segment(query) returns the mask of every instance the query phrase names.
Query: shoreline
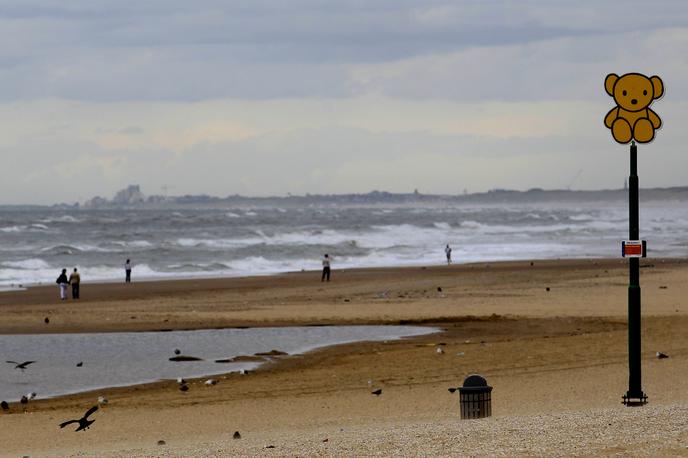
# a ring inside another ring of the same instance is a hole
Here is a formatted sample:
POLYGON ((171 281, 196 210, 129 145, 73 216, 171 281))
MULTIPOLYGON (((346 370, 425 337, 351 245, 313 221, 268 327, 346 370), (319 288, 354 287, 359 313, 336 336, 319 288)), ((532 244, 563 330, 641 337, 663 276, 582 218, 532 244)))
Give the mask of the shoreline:
POLYGON ((651 406, 630 411, 620 403, 628 381, 626 324, 628 277, 627 261, 612 259, 520 262, 414 268, 335 270, 330 284, 320 284, 318 271, 247 278, 123 285, 84 285, 81 302, 56 300, 54 287, 0 295, 1 333, 97 331, 221 328, 246 326, 340 324, 410 324, 442 328, 441 333, 393 341, 337 345, 273 361, 246 375, 231 373, 215 377, 220 383, 208 388, 202 378, 189 381, 189 392, 180 392, 175 380, 101 390, 48 399, 36 399, 23 406, 13 403, 8 414, 0 411, 3 428, 13 439, 2 452, 17 456, 252 456, 270 454, 281 456, 353 456, 362 454, 449 455, 540 454, 582 454, 568 424, 592 433, 585 421, 590 412, 599 412, 599 425, 612 425, 592 441, 588 454, 632 453, 634 449, 680 455, 688 441, 688 419, 680 416, 688 404, 688 288, 688 262, 683 259, 642 259, 641 277, 643 292, 643 385, 651 406), (473 373, 482 374, 493 388, 491 419, 459 422, 458 395, 447 392, 473 373), (97 421, 88 432, 76 434, 56 427, 65 419, 77 418, 96 403, 99 395, 110 401, 93 415, 97 421), (643 424, 642 442, 628 439, 623 420, 643 424), (461 437, 481 438, 479 449, 461 437), (663 351, 671 357, 659 361, 655 352, 663 351), (483 431, 501 431, 498 436, 485 436, 483 431), (242 440, 232 440, 233 431, 240 431, 242 440), (643 411, 657 421, 645 421, 643 411), (665 438, 661 446, 651 438, 665 438), (379 398, 370 392, 382 388, 379 398))

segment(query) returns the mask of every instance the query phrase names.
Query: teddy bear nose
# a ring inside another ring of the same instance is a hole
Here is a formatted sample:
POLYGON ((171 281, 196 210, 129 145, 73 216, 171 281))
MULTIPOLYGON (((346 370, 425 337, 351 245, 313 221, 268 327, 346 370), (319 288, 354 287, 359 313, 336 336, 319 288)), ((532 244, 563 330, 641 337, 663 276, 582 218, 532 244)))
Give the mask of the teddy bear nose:
POLYGON ((632 99, 631 102, 632 105, 636 105, 638 102, 638 100, 636 99, 632 99))

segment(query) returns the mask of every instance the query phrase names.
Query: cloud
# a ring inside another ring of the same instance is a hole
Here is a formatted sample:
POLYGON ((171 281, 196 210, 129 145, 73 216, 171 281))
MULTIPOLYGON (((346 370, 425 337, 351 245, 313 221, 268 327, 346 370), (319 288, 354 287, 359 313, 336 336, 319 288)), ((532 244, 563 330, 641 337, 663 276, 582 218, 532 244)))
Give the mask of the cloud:
POLYGON ((688 12, 681 1, 667 0, 650 9, 641 1, 553 3, 545 1, 503 2, 464 1, 460 3, 441 1, 382 0, 377 2, 296 0, 286 3, 262 1, 204 2, 202 6, 184 1, 125 2, 76 0, 71 2, 45 1, 10 2, 0 12, 0 98, 5 101, 55 97, 91 101, 171 100, 192 101, 226 98, 260 99, 349 97, 367 91, 414 96, 430 91, 454 97, 460 83, 472 83, 474 97, 532 97, 533 89, 546 81, 549 89, 542 97, 564 94, 583 70, 598 70, 604 63, 655 65, 657 50, 667 58, 679 58, 680 46, 648 50, 637 56, 622 50, 643 45, 643 38, 660 30, 684 30, 688 23, 688 12), (509 75, 508 82, 496 94, 490 84, 476 84, 489 75, 509 75), (395 71, 422 77, 412 88, 403 82, 405 75, 389 75, 395 71), (534 74, 539 67, 541 78, 534 74))

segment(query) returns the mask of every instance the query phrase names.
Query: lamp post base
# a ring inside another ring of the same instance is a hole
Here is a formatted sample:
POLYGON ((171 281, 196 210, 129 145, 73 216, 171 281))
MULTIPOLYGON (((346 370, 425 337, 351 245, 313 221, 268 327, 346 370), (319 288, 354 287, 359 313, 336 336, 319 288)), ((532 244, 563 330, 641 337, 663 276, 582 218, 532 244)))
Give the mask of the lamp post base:
POLYGON ((647 403, 647 395, 641 391, 638 393, 632 393, 628 392, 622 396, 623 401, 621 402, 628 407, 643 406, 647 403))

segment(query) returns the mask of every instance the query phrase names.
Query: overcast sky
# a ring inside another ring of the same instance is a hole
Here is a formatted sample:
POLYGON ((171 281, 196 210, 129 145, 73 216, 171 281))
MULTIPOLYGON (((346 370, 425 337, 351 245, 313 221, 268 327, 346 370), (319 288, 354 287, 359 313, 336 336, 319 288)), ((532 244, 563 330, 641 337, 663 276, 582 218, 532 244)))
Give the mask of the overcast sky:
POLYGON ((642 187, 688 185, 688 127, 688 1, 542 1, 332 0, 160 1, 23 0, 0 2, 0 107, 1 203, 45 203, 82 201, 95 195, 109 197, 128 184, 140 184, 145 194, 167 194, 258 195, 367 192, 373 190, 437 193, 481 192, 494 188, 528 189, 533 187, 586 189, 619 188, 628 172, 627 147, 615 144, 602 121, 613 102, 603 88, 605 74, 635 71, 663 77, 667 95, 652 106, 666 123, 652 144, 639 146, 639 174, 642 187))

